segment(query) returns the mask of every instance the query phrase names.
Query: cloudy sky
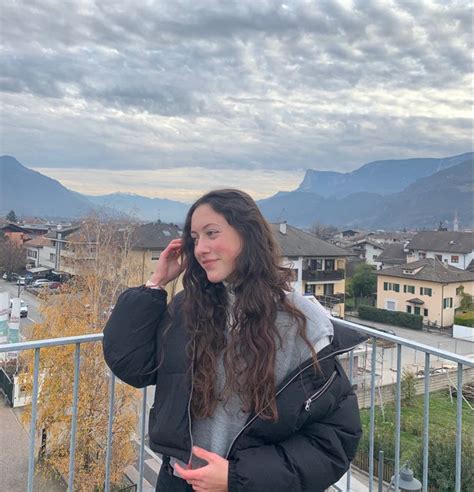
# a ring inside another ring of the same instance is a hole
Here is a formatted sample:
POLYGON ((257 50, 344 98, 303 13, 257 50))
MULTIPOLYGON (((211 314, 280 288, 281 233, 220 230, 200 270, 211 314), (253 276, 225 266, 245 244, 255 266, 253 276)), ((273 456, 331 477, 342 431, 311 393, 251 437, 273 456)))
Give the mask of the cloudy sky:
POLYGON ((257 199, 297 187, 307 168, 348 172, 367 162, 380 159, 415 157, 441 157, 471 151, 471 98, 472 2, 440 0, 279 1, 267 0, 58 1, 48 0, 19 1, 3 0, 1 10, 0 49, 0 153, 12 155, 25 165, 60 180, 65 186, 83 193, 98 194, 120 191, 189 201, 208 189, 220 186, 242 187, 257 199))

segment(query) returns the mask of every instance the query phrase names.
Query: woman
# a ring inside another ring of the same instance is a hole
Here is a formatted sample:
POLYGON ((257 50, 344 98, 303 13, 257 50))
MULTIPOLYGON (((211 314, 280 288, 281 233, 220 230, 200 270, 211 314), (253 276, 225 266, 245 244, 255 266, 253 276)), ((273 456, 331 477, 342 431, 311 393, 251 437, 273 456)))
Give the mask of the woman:
POLYGON ((322 491, 342 476, 355 453, 361 432, 357 400, 336 356, 351 349, 363 340, 359 335, 333 325, 320 305, 289 290, 290 271, 280 266, 281 254, 271 230, 252 198, 241 191, 225 189, 208 193, 194 203, 187 214, 182 239, 173 240, 161 255, 153 275, 144 286, 129 289, 121 295, 104 330, 104 353, 107 364, 120 379, 136 387, 156 385, 155 400, 149 419, 150 448, 164 456, 156 490, 169 492, 192 490, 259 492, 322 491), (166 285, 174 280, 184 269, 183 290, 167 305, 166 285))

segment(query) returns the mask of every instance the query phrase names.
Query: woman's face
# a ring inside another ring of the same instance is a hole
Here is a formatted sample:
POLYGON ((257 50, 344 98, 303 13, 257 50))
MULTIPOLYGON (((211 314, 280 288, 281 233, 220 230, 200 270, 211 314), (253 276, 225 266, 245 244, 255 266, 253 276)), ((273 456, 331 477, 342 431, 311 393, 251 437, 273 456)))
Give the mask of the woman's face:
POLYGON ((212 207, 206 203, 196 208, 191 219, 191 236, 194 242, 194 253, 197 260, 206 273, 209 281, 213 283, 217 283, 228 279, 234 271, 235 267, 235 262, 242 249, 242 241, 240 236, 236 230, 227 222, 224 216, 214 211, 212 207))

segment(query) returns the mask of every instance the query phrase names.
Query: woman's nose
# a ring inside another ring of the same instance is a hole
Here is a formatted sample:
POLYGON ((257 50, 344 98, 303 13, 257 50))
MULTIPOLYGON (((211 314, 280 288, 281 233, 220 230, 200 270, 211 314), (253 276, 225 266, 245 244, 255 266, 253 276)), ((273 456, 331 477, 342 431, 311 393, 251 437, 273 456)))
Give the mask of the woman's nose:
POLYGON ((205 238, 199 238, 196 243, 195 248, 195 255, 200 256, 209 252, 209 246, 205 238))

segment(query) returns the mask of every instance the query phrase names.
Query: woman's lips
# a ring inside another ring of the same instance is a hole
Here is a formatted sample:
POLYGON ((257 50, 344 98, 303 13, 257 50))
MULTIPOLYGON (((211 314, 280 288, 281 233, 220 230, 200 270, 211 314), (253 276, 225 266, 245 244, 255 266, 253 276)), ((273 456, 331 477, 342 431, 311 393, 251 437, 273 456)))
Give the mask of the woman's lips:
POLYGON ((212 259, 214 260, 204 260, 202 263, 203 267, 208 267, 213 264, 217 261, 219 260, 215 259, 212 259))

